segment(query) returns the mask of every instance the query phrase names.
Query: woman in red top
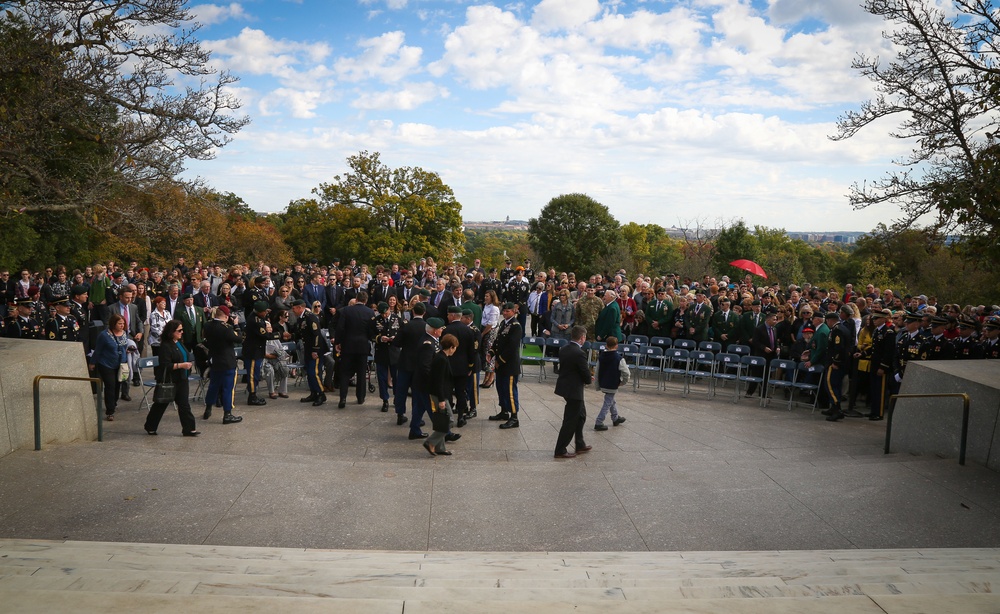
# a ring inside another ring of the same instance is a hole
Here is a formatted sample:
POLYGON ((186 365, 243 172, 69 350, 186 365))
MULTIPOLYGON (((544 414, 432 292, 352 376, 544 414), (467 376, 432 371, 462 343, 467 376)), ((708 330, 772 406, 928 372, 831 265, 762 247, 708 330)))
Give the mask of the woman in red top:
POLYGON ((619 290, 617 301, 621 310, 622 318, 621 328, 623 333, 627 336, 633 333, 636 323, 636 315, 638 311, 637 305, 631 295, 631 288, 626 284, 622 284, 619 290))

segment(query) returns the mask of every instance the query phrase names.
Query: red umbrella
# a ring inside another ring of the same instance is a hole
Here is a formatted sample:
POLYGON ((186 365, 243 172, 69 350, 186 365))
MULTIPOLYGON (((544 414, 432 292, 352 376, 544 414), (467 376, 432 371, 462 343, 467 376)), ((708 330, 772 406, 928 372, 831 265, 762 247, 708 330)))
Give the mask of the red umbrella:
POLYGON ((760 276, 767 280, 767 275, 761 266, 752 261, 744 259, 739 259, 729 263, 730 265, 748 272, 752 274, 760 276))

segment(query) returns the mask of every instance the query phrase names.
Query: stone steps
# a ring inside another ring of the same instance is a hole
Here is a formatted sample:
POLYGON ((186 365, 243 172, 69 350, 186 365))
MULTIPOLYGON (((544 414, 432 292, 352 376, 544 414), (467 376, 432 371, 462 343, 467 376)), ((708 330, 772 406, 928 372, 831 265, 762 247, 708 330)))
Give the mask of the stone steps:
POLYGON ((523 552, 432 552, 349 551, 246 547, 0 539, 0 599, 5 611, 90 612, 124 611, 271 612, 292 607, 297 612, 323 611, 380 613, 449 612, 634 613, 657 612, 861 612, 1000 612, 1000 550, 996 549, 953 549, 745 552, 523 552))

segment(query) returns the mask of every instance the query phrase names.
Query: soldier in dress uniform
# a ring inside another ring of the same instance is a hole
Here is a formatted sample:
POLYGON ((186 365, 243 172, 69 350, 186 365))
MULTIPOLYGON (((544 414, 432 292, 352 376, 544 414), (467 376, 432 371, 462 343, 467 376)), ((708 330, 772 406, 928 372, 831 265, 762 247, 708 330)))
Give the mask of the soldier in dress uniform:
POLYGON ((870 359, 871 385, 868 396, 870 409, 869 420, 881 420, 888 401, 892 371, 892 367, 896 338, 896 330, 891 322, 892 313, 888 308, 873 312, 872 317, 876 327, 872 334, 872 343, 867 352, 870 359))
MULTIPOLYGON (((505 288, 510 280, 515 276, 515 272, 511 265, 513 264, 510 258, 506 258, 505 261, 505 266, 500 273, 499 279, 503 288, 505 288)), ((502 296, 502 294, 498 293, 498 296, 502 296)))
POLYGON ((535 272, 531 267, 531 263, 530 259, 526 259, 523 261, 524 275, 529 282, 534 283, 535 279, 535 272))
POLYGON ((984 358, 983 347, 979 338, 979 323, 975 318, 964 317, 959 320, 959 336, 952 341, 955 351, 955 358, 964 360, 984 358))
POLYGON ((9 317, 5 327, 5 336, 9 338, 32 339, 43 339, 43 333, 40 324, 32 317, 32 313, 34 301, 29 297, 15 298, 16 309, 16 313, 9 317))
POLYGON ((68 297, 61 297, 50 302, 50 305, 55 307, 56 312, 56 316, 48 321, 45 326, 45 338, 51 340, 77 342, 81 341, 81 329, 79 324, 71 313, 70 301, 68 297))
POLYGON ((248 323, 252 321, 254 313, 254 305, 258 302, 271 303, 266 288, 269 280, 265 275, 260 275, 252 280, 251 287, 245 292, 243 296, 245 316, 243 321, 248 323))
POLYGON ((922 331, 922 314, 907 311, 905 318, 905 330, 896 334, 896 347, 893 360, 893 378, 894 382, 892 394, 898 392, 899 386, 905 373, 907 363, 912 360, 920 360, 921 347, 925 341, 925 337, 922 331))
POLYGON ((655 299, 647 301, 643 308, 644 316, 644 325, 650 337, 670 337, 673 320, 674 304, 668 297, 667 289, 661 286, 656 292, 655 299))
POLYGON ((479 400, 479 379, 483 366, 482 355, 481 351, 482 347, 482 334, 480 328, 474 324, 475 314, 471 308, 463 307, 461 321, 468 326, 472 333, 475 352, 474 362, 471 375, 468 379, 467 388, 467 395, 469 406, 469 410, 466 418, 471 419, 477 417, 477 408, 479 400))
POLYGON ((493 290, 496 294, 498 298, 503 296, 503 283, 498 277, 498 273, 496 268, 490 268, 489 275, 481 284, 475 301, 482 307, 485 303, 485 296, 488 291, 493 290))
POLYGON ((247 404, 251 406, 259 406, 266 405, 266 400, 258 392, 258 387, 262 377, 262 366, 265 360, 265 348, 268 340, 280 339, 281 333, 272 331, 271 322, 266 318, 269 311, 269 304, 265 301, 259 301, 252 306, 253 314, 247 322, 246 329, 246 335, 243 346, 243 362, 247 366, 248 398, 247 404))
POLYGON ((983 357, 987 359, 1000 359, 1000 317, 994 316, 986 320, 983 326, 983 336, 982 349, 983 357))
POLYGON ((303 300, 298 299, 291 301, 290 306, 298 319, 296 337, 303 342, 303 352, 305 369, 310 393, 307 397, 300 399, 301 402, 312 402, 313 406, 320 406, 326 402, 326 396, 321 383, 321 367, 324 355, 330 350, 329 345, 323 336, 318 318, 311 310, 307 309, 303 300))
POLYGON ((528 310, 527 303, 531 285, 525 275, 525 270, 523 266, 518 266, 515 272, 515 276, 507 282, 504 298, 508 302, 514 303, 517 307, 517 319, 521 326, 522 332, 527 330, 527 320, 528 310))
POLYGON ((955 358, 955 349, 951 341, 944 336, 945 331, 953 325, 953 318, 941 315, 935 315, 930 322, 931 325, 930 336, 924 340, 920 350, 920 360, 949 360, 955 358))
POLYGON ((448 358, 451 366, 453 391, 452 395, 455 400, 456 426, 461 427, 466 425, 469 405, 468 392, 468 382, 473 373, 478 350, 472 330, 468 325, 462 322, 462 308, 457 305, 448 306, 448 321, 443 334, 451 334, 455 336, 459 343, 457 351, 448 358))

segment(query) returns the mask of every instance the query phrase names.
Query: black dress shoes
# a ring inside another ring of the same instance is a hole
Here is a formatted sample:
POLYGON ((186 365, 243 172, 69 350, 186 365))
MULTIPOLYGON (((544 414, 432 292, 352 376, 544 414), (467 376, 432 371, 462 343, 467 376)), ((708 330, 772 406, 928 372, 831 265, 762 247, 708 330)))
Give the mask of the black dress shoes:
POLYGON ((461 434, 457 433, 448 433, 445 437, 445 441, 448 442, 453 442, 458 440, 461 438, 461 434))
POLYGON ((459 418, 456 422, 456 427, 459 428, 463 427, 467 424, 467 420, 464 418, 459 418))
POLYGON ((212 407, 211 405, 207 405, 203 414, 203 419, 206 420, 210 419, 210 418, 212 414, 212 407))
POLYGON ((338 404, 338 409, 342 409, 346 408, 346 401, 344 400, 340 400, 338 404))
POLYGON ((626 418, 622 417, 618 417, 620 418, 613 420, 613 426, 618 426, 626 421, 626 418))
POLYGON ((381 408, 381 412, 386 413, 384 412, 388 412, 389 405, 387 400, 384 400, 381 408))
POLYGON ((233 424, 242 422, 243 419, 242 416, 238 416, 230 413, 225 415, 223 419, 223 424, 233 424))
POLYGON ((844 418, 845 416, 843 413, 837 412, 830 415, 830 416, 826 418, 827 421, 834 422, 838 421, 844 418))
POLYGON ((408 417, 404 414, 397 414, 397 425, 404 425, 408 421, 408 417))
POLYGON ((603 424, 596 424, 594 428, 595 431, 606 431, 610 428, 607 425, 603 424))
POLYGON ((186 437, 196 437, 200 435, 201 433, 200 431, 194 430, 195 431, 182 432, 182 435, 186 437))
POLYGON ((317 393, 312 393, 308 396, 300 399, 300 402, 306 403, 309 402, 314 402, 317 398, 319 395, 315 394, 317 393))
POLYGON ((452 455, 452 452, 447 450, 442 451, 440 450, 436 450, 436 455, 448 456, 452 455))
POLYGON ((428 452, 431 456, 435 456, 436 454, 435 450, 434 449, 429 443, 430 442, 425 441, 422 445, 428 452))
POLYGON ((511 415, 505 412, 502 412, 495 415, 492 415, 487 418, 491 421, 508 421, 511 415))
POLYGON ((421 439, 428 437, 428 434, 423 432, 413 433, 412 432, 408 435, 408 439, 412 440, 421 439))
POLYGON ((576 454, 571 452, 566 452, 562 453, 556 453, 554 454, 554 458, 573 458, 577 455, 576 454))
POLYGON ((130 402, 131 398, 126 389, 123 388, 123 391, 120 397, 122 401, 130 402))
POLYGON ((325 393, 320 393, 322 394, 317 395, 312 404, 314 406, 320 406, 325 403, 327 399, 325 393))
POLYGON ((519 421, 515 418, 510 418, 504 423, 500 425, 499 429, 506 429, 519 428, 519 421))
POLYGON ((253 394, 248 397, 247 405, 252 406, 262 406, 267 404, 266 400, 254 394, 253 394))

